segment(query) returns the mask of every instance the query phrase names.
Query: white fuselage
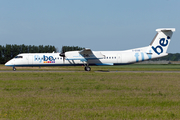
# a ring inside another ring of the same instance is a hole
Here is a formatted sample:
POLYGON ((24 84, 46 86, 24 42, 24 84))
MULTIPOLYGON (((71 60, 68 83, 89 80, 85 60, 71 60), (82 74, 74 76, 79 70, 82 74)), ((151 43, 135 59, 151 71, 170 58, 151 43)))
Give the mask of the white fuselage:
MULTIPOLYGON (((152 51, 147 51, 148 49, 148 47, 143 47, 145 48, 140 48, 123 51, 93 51, 94 54, 100 53, 104 57, 93 59, 88 59, 88 57, 86 57, 87 61, 86 62, 84 59, 79 53, 79 51, 68 52, 71 54, 66 54, 69 56, 66 56, 63 60, 63 56, 62 58, 59 53, 24 53, 17 55, 19 56, 12 59, 5 64, 6 66, 10 66, 14 67, 19 66, 74 66, 83 65, 87 62, 88 62, 89 65, 115 65, 128 64, 151 59, 153 58, 151 57, 155 58, 153 57, 157 58, 159 56, 153 56, 151 52, 152 51)), ((164 56, 167 55, 166 53, 164 56)))
POLYGON ((174 28, 163 28, 161 29, 156 29, 157 33, 155 37, 149 46, 133 49, 122 51, 91 51, 91 49, 86 49, 79 51, 73 51, 62 53, 63 54, 57 53, 23 53, 18 55, 14 58, 9 61, 4 65, 8 66, 12 66, 13 68, 17 66, 70 66, 85 65, 85 70, 90 71, 90 69, 89 65, 115 65, 128 64, 142 61, 161 57, 168 55, 166 52, 168 47, 169 46, 172 35, 175 30, 174 28))

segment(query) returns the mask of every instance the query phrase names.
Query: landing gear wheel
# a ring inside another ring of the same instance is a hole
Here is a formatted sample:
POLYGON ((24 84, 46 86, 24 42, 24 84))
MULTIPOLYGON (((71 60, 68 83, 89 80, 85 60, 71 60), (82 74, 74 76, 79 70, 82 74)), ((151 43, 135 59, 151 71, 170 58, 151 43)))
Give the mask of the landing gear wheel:
POLYGON ((16 69, 17 68, 13 67, 13 71, 16 71, 16 69))
POLYGON ((89 67, 85 67, 85 69, 84 67, 85 71, 91 71, 91 68, 89 67))

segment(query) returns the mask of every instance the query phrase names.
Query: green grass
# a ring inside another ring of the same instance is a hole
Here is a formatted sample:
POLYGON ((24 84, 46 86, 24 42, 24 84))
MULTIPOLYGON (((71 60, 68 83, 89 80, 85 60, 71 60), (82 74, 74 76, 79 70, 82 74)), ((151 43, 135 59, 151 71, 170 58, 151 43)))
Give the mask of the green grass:
POLYGON ((110 120, 115 119, 158 119, 180 119, 180 94, 179 90, 180 80, 180 74, 176 73, 102 73, 86 72, 64 73, 36 73, 32 72, 24 73, 8 73, 0 73, 0 119, 31 119, 58 119, 100 119, 98 120, 106 119, 110 120))

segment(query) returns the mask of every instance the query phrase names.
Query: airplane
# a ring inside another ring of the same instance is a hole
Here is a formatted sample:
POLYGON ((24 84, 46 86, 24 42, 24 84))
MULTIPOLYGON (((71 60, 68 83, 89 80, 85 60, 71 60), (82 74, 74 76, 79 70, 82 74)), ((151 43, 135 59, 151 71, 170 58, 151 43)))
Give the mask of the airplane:
POLYGON ((15 67, 34 66, 80 66, 85 65, 84 70, 87 71, 91 71, 91 68, 88 66, 98 65, 96 66, 105 65, 117 65, 130 64, 147 60, 163 57, 167 55, 168 55, 167 51, 172 35, 175 30, 175 28, 163 28, 159 29, 156 29, 157 33, 153 40, 152 41, 149 46, 132 49, 128 50, 120 51, 92 51, 91 49, 87 48, 84 49, 80 51, 73 51, 57 53, 25 53, 19 54, 15 57, 6 63, 5 62, 5 66, 9 66, 13 67, 13 70, 16 71, 15 67))

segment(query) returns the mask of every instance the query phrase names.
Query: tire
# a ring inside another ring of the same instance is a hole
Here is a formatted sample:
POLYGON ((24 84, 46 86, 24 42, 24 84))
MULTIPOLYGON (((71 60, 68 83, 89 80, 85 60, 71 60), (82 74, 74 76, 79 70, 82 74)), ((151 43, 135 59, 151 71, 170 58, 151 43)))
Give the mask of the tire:
POLYGON ((13 67, 13 71, 16 71, 16 69, 17 68, 13 67))
POLYGON ((91 68, 90 67, 86 67, 86 71, 91 71, 91 68))

